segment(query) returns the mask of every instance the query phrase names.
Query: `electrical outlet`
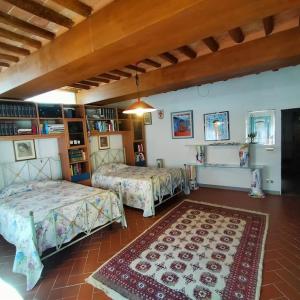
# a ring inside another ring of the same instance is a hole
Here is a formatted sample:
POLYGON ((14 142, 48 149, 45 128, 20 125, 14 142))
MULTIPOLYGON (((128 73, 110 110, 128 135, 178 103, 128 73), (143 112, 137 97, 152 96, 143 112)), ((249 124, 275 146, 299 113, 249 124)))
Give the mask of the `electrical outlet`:
POLYGON ((274 183, 274 180, 268 178, 267 180, 266 178, 266 182, 269 183, 274 183))

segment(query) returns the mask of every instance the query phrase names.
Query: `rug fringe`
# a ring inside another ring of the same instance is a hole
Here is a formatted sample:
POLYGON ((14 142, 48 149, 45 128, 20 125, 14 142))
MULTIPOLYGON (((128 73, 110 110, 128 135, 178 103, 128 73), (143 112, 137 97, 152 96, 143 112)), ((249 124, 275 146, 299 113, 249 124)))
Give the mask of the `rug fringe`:
POLYGON ((85 279, 86 282, 90 284, 96 288, 100 289, 101 290, 108 296, 113 299, 120 300, 128 300, 128 298, 126 298, 114 290, 105 285, 92 277, 92 275, 85 279))

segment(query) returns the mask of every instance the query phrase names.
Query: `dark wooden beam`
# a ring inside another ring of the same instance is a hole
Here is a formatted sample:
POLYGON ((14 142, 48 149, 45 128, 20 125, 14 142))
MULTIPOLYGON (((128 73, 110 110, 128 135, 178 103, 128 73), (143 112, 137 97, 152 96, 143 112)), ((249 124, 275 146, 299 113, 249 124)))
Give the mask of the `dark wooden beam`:
POLYGON ((244 24, 248 24, 256 20, 261 20, 265 17, 278 14, 286 10, 295 10, 300 8, 300 0, 281 1, 275 0, 253 1, 246 1, 228 0, 224 1, 214 0, 187 0, 181 1, 167 0, 161 1, 155 0, 155 5, 150 1, 122 0, 124 1, 115 1, 94 13, 88 18, 32 54, 18 64, 12 66, 0 75, 0 97, 26 98, 101 74, 154 56, 204 38, 215 35, 244 24), (199 22, 199 20, 214 20, 214 22, 199 22), (142 13, 143 18, 136 18, 142 13))
POLYGON ((110 80, 102 78, 96 77, 92 77, 87 80, 92 81, 93 81, 105 83, 109 83, 110 81, 110 80))
POLYGON ((90 88, 90 86, 82 84, 77 83, 69 85, 71 87, 79 89, 89 90, 90 88))
POLYGON ((12 16, 4 13, 0 11, 0 23, 1 23, 15 27, 21 30, 32 34, 46 39, 51 40, 55 38, 55 34, 47 30, 43 29, 39 27, 26 22, 22 20, 12 16))
POLYGON ((228 31, 228 32, 230 36, 234 42, 239 43, 243 42, 245 37, 244 36, 244 35, 240 27, 235 27, 237 28, 234 28, 228 31))
POLYGON ((109 72, 117 75, 121 75, 120 76, 129 78, 133 75, 131 73, 116 69, 109 72))
POLYGON ((156 68, 160 68, 161 66, 161 64, 151 59, 145 59, 140 62, 151 66, 156 68))
POLYGON ((10 52, 13 52, 17 54, 25 56, 30 55, 30 51, 27 49, 26 49, 19 47, 8 44, 1 42, 0 43, 0 49, 2 49, 6 50, 10 52))
POLYGON ((51 0, 53 1, 64 7, 81 15, 85 17, 88 17, 92 12, 92 8, 84 3, 80 2, 82 1, 74 0, 51 0))
POLYGON ((188 57, 188 58, 193 59, 197 57, 197 54, 191 47, 187 46, 181 46, 183 47, 179 47, 177 50, 181 53, 188 57))
POLYGON ((120 80, 120 76, 118 76, 106 73, 102 73, 104 74, 97 75, 100 77, 112 80, 120 80))
POLYGON ((217 41, 212 37, 210 37, 202 39, 203 43, 213 52, 214 52, 218 51, 219 47, 219 45, 217 41))
POLYGON ((162 59, 163 59, 167 61, 172 64, 176 64, 178 63, 178 59, 175 56, 168 52, 165 52, 159 55, 162 59))
POLYGON ((145 73, 147 71, 145 69, 134 65, 127 65, 126 68, 128 68, 128 69, 136 71, 141 73, 145 73))
MULTIPOLYGON (((251 41, 202 56, 198 57, 193 60, 188 60, 178 64, 148 72, 140 75, 140 92, 141 96, 147 96, 163 92, 166 92, 195 85, 199 85, 224 80, 249 74, 254 74, 268 70, 299 64, 300 62, 300 28, 295 28, 287 31, 276 33, 266 37, 251 41)), ((81 104, 92 103, 106 104, 126 100, 133 99, 137 96, 134 81, 131 79, 126 79, 93 89, 89 92, 81 92, 78 96, 78 100, 81 104)))
POLYGON ((265 34, 266 36, 272 33, 274 29, 274 17, 272 16, 268 16, 270 17, 263 18, 263 23, 265 34))
POLYGON ((10 65, 9 64, 4 62, 0 62, 0 67, 9 67, 10 65))
POLYGON ((17 62, 19 61, 19 57, 11 55, 6 54, 4 53, 0 53, 0 59, 12 62, 17 62))
POLYGON ((77 83, 91 86, 98 87, 99 85, 99 84, 92 81, 86 80, 84 80, 77 83))
POLYGON ((39 41, 28 37, 23 35, 18 34, 14 32, 7 30, 3 28, 0 28, 0 36, 10 40, 22 43, 35 48, 40 48, 42 45, 43 44, 39 41))
POLYGON ((34 1, 30 0, 5 0, 8 2, 25 11, 42 18, 57 24, 65 27, 70 28, 74 25, 74 22, 70 19, 47 7, 34 1))

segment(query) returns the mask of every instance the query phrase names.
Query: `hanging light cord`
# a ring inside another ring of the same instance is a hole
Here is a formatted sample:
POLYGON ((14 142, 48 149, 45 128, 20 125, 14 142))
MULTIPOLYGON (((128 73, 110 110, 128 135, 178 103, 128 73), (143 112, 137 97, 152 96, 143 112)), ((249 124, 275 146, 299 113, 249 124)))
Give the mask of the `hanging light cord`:
MULTIPOLYGON (((137 71, 136 69, 135 79, 137 90, 137 94, 138 98, 137 96, 137 101, 140 102, 140 90, 139 86, 140 82, 137 71)), ((138 66, 138 64, 135 65, 138 66)))

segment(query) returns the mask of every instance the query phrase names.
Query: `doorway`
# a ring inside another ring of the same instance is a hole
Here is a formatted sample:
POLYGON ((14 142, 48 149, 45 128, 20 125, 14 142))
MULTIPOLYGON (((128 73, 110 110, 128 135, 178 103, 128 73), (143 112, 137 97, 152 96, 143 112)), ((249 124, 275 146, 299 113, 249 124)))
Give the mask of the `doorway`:
POLYGON ((282 193, 287 194, 300 194, 300 108, 292 109, 282 110, 282 137, 281 141, 282 157, 281 161, 282 163, 282 193))

